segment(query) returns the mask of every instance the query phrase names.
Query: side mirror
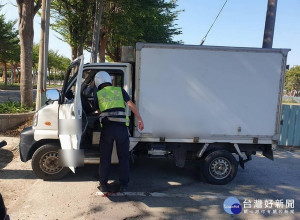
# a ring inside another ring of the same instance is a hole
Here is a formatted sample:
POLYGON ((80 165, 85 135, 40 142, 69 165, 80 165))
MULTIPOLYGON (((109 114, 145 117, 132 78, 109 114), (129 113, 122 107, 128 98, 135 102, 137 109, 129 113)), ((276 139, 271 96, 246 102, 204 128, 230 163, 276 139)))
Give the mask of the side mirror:
POLYGON ((46 91, 46 95, 47 101, 58 101, 59 99, 59 95, 60 97, 59 91, 56 89, 51 89, 46 91))

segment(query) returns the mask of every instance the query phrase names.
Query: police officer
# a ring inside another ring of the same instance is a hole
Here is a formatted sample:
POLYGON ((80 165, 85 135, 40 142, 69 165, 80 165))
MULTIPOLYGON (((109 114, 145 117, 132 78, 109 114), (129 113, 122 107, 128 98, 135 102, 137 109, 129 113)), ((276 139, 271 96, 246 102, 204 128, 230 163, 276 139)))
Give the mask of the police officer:
POLYGON ((143 131, 144 127, 143 121, 135 105, 131 100, 127 92, 121 88, 112 86, 112 80, 109 74, 104 71, 100 71, 95 76, 95 84, 98 89, 97 98, 95 96, 95 106, 99 106, 100 117, 99 117, 102 128, 100 142, 100 165, 99 167, 100 183, 98 188, 104 193, 108 192, 107 183, 110 171, 112 150, 114 141, 116 142, 117 153, 119 161, 120 171, 119 177, 120 183, 120 191, 122 192, 126 191, 129 180, 129 139, 127 127, 129 123, 125 113, 125 102, 129 106, 132 111, 138 118, 138 128, 143 131))

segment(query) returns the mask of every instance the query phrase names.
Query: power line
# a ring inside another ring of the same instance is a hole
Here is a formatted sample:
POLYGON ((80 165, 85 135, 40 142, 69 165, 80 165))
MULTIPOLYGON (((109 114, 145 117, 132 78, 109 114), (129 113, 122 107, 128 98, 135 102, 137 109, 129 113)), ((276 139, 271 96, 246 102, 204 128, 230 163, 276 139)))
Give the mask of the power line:
POLYGON ((200 44, 201 45, 203 45, 204 41, 205 43, 206 38, 208 35, 213 26, 218 18, 223 9, 228 1, 229 0, 226 0, 219 12, 214 21, 210 27, 208 31, 204 37, 203 38, 200 44))

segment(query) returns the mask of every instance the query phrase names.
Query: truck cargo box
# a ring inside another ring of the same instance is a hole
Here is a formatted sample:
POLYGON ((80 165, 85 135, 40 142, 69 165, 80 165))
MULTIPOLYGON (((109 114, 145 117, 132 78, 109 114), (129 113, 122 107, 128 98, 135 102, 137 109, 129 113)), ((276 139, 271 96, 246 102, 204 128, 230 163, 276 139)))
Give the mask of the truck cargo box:
POLYGON ((137 104, 146 126, 140 137, 161 138, 193 138, 197 137, 201 140, 208 139, 228 139, 237 140, 257 138, 260 143, 270 143, 278 138, 280 119, 281 103, 287 54, 289 49, 281 49, 242 48, 226 47, 200 46, 150 44, 138 43, 136 49, 136 88, 135 92, 137 104))

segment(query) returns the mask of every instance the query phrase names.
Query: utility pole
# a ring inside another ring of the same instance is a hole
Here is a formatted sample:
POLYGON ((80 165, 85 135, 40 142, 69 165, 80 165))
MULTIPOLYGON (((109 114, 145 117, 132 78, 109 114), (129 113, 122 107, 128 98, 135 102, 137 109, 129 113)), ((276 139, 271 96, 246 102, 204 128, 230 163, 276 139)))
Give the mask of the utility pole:
POLYGON ((272 48, 273 43, 273 39, 275 26, 276 15, 277 5, 277 0, 268 0, 267 12, 266 17, 264 35, 262 48, 272 48))
POLYGON ((11 66, 11 84, 12 86, 14 82, 13 73, 13 61, 10 62, 11 66))
POLYGON ((37 88, 36 101, 36 110, 39 110, 41 107, 42 97, 42 93, 46 93, 45 92, 43 89, 44 67, 44 42, 45 24, 46 5, 46 0, 43 0, 42 3, 41 22, 40 42, 39 47, 39 53, 38 72, 37 88))
MULTIPOLYGON (((50 17, 50 8, 51 0, 46 0, 46 9, 45 26, 45 31, 44 52, 44 73, 43 86, 43 90, 46 91, 47 76, 48 64, 48 54, 49 48, 48 50, 49 40, 49 35, 50 17)), ((46 97, 45 95, 42 97, 43 105, 46 101, 46 97), (44 101, 43 99, 44 97, 44 101)))
POLYGON ((45 95, 46 89, 47 70, 48 58, 48 53, 49 35, 50 13, 50 6, 51 0, 43 0, 42 3, 41 24, 40 42, 39 47, 39 53, 38 74, 37 88, 36 103, 36 110, 38 110, 45 104, 46 100, 46 93, 45 95))
POLYGON ((89 62, 94 63, 98 62, 97 61, 97 56, 99 48, 100 31, 101 27, 101 21, 103 4, 103 0, 97 0, 96 5, 95 19, 94 23, 94 27, 92 43, 91 61, 89 62))

